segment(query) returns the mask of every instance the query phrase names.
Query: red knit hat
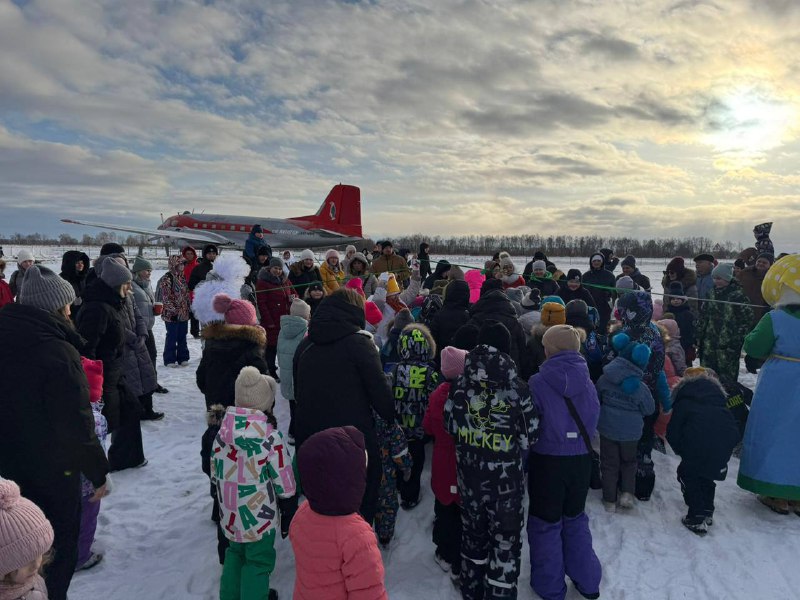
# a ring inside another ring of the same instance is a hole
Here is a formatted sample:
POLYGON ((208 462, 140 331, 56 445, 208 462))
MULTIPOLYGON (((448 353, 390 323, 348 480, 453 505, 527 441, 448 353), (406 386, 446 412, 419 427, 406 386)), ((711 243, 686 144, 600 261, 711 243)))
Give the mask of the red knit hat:
POLYGON ((465 366, 465 362, 467 351, 450 346, 447 346, 441 350, 441 372, 447 380, 453 380, 459 375, 463 374, 465 366))
POLYGON ((371 301, 367 301, 365 304, 365 314, 366 320, 369 324, 373 326, 377 326, 381 321, 383 317, 382 311, 378 307, 375 303, 371 301))
POLYGON ((346 288, 352 289, 359 293, 363 297, 365 297, 365 293, 363 289, 363 281, 358 277, 354 277, 348 281, 345 285, 346 288))
POLYGON ((85 357, 81 357, 81 362, 89 384, 90 402, 94 403, 99 402, 102 396, 103 380, 103 364, 101 360, 93 360, 85 357))
POLYGON ((225 324, 236 325, 257 325, 255 309, 249 301, 234 299, 226 294, 222 293, 213 297, 213 310, 218 313, 224 314, 225 324))
POLYGON ((15 571, 27 565, 48 551, 53 543, 54 533, 50 523, 38 506, 29 500, 21 496, 18 485, 10 480, 0 480, 0 572, 4 575, 15 571))

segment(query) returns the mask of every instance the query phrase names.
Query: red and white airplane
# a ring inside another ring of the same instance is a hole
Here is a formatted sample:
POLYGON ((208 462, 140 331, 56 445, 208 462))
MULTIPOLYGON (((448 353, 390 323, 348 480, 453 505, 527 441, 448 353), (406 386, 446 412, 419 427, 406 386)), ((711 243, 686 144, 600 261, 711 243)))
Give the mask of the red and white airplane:
POLYGON ((253 226, 259 223, 262 227, 265 239, 272 248, 305 248, 342 245, 362 241, 360 187, 338 184, 332 188, 316 214, 285 219, 215 214, 193 214, 188 211, 168 217, 156 229, 140 228, 67 219, 61 219, 66 223, 153 236, 153 240, 161 238, 165 243, 181 247, 188 244, 206 243, 243 248, 253 226))

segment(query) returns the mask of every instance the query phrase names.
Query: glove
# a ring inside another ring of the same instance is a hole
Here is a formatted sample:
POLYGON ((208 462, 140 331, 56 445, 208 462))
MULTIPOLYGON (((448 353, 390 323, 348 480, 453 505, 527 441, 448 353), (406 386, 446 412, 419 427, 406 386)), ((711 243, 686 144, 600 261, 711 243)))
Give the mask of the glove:
POLYGON ((298 500, 296 495, 289 498, 283 499, 278 499, 278 506, 280 514, 280 522, 281 536, 284 540, 288 535, 291 522, 297 509, 298 500))
POLYGON ((389 274, 388 272, 385 272, 381 273, 378 279, 379 283, 387 283, 389 279, 389 274))

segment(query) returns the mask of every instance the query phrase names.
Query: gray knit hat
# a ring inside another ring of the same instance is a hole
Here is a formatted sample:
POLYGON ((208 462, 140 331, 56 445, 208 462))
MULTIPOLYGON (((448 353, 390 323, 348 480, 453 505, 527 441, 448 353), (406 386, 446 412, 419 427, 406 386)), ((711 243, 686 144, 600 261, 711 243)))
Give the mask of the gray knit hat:
POLYGON ((20 304, 38 307, 50 312, 57 310, 73 303, 76 296, 71 284, 49 269, 38 265, 33 265, 25 271, 22 288, 20 292, 19 300, 20 304))
POLYGON ((269 268, 278 267, 282 269, 284 267, 284 263, 282 259, 278 257, 271 257, 268 264, 269 268))
POLYGON ((140 256, 137 256, 135 259, 131 270, 134 274, 144 270, 152 270, 152 263, 140 256))
POLYGON ((112 288, 116 288, 123 284, 132 281, 132 274, 125 265, 123 259, 109 256, 99 258, 95 265, 95 271, 100 279, 107 285, 112 288))

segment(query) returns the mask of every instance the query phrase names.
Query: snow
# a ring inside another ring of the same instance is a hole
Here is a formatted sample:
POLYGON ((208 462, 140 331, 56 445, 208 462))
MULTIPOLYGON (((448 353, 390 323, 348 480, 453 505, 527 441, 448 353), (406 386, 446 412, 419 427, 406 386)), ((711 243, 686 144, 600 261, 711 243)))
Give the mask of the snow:
MULTIPOLYGON (((142 423, 147 466, 113 475, 114 492, 103 500, 95 549, 105 553, 105 560, 90 571, 76 573, 70 591, 71 598, 217 599, 220 571, 216 550, 216 530, 212 521, 208 481, 200 467, 200 438, 205 429, 205 404, 193 380, 201 352, 199 340, 188 340, 192 358, 188 368, 159 368, 159 380, 171 393, 155 396, 155 409, 167 413, 163 421, 142 423)), ((595 549, 603 565, 602 597, 615 600, 638 599, 795 598, 800 585, 796 561, 800 553, 800 517, 776 515, 735 485, 739 459, 731 459, 728 479, 718 485, 714 526, 704 539, 684 530, 679 521, 686 511, 675 475, 679 459, 671 454, 654 453, 657 483, 650 503, 640 503, 628 513, 607 514, 603 509, 599 491, 590 491, 587 503, 595 549)), ((429 461, 423 475, 423 493, 420 505, 410 512, 399 511, 395 539, 384 555, 387 589, 392 600, 453 599, 461 597, 434 561, 431 538, 433 507, 429 461)), ((277 564, 271 583, 283 599, 292 598, 294 561, 289 540, 277 540, 277 564)), ((524 542, 519 598, 536 598, 529 586, 528 542, 524 542)), ((645 261, 641 269, 659 289, 665 261, 645 261)), ((36 253, 49 266, 58 269, 61 249, 51 248, 36 253)), ((282 431, 288 427, 288 403, 279 397, 275 410, 282 431)), ((460 264, 482 265, 481 257, 447 257, 460 264)), ((163 346, 164 328, 159 319, 154 330, 159 348, 163 346)), ((742 370, 741 381, 752 388, 756 379, 742 370)), ((568 268, 569 259, 554 259, 561 269, 568 268)), ((570 585, 567 599, 581 598, 570 585)), ((90 256, 97 256, 97 249, 87 249, 90 256)), ((573 259, 581 270, 586 262, 573 259)))

